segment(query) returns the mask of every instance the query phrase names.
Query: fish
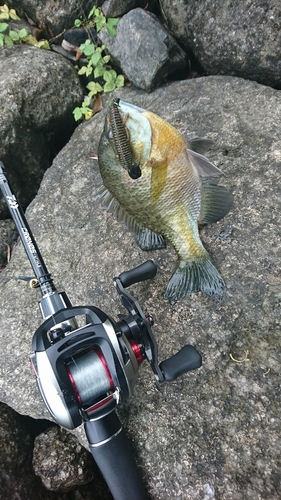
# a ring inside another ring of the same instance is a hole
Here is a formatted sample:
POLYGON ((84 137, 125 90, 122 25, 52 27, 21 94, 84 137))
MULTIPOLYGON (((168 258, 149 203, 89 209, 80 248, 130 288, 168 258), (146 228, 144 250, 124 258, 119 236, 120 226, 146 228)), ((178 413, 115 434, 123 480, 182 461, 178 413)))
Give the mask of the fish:
POLYGON ((178 261, 164 293, 164 298, 171 301, 180 300, 194 292, 201 292, 210 296, 222 296, 226 290, 225 282, 202 243, 199 233, 199 225, 213 223, 223 218, 229 211, 233 203, 233 197, 227 188, 218 184, 223 173, 203 155, 213 142, 208 139, 198 139, 188 142, 174 126, 153 112, 115 98, 109 105, 98 147, 98 159, 102 181, 102 185, 99 195, 106 209, 112 211, 119 220, 123 220, 133 233, 136 241, 142 250, 146 251, 165 248, 167 241, 175 248, 178 257, 178 261), (135 178, 129 174, 133 165, 140 170, 135 178), (122 152, 127 153, 127 161, 122 160, 122 152), (118 133, 122 138, 121 143, 117 137, 118 133))

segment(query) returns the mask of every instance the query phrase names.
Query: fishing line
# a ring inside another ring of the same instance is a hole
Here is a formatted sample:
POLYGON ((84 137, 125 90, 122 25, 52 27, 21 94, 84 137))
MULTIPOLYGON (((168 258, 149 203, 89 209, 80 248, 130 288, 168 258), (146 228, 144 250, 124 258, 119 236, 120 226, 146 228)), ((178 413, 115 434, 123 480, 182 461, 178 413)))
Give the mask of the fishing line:
POLYGON ((67 368, 69 378, 74 389, 78 400, 82 404, 92 403, 91 402, 111 390, 114 390, 114 384, 105 360, 103 356, 99 350, 92 350, 79 357, 72 357, 71 361, 68 363, 67 368))

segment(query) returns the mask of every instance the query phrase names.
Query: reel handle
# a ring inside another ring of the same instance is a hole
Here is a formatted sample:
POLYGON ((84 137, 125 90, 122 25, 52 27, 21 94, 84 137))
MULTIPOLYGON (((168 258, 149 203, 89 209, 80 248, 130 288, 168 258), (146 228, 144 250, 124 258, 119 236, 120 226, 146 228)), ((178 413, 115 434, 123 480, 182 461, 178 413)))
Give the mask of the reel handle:
POLYGON ((140 473, 137 467, 131 450, 129 441, 115 412, 111 412, 106 416, 98 420, 85 422, 85 430, 92 455, 98 466, 115 500, 123 500, 127 499, 142 500, 148 500, 142 481, 140 473))
POLYGON ((202 363, 202 358, 200 354, 194 347, 190 345, 186 345, 177 353, 171 357, 161 362, 159 366, 163 374, 165 381, 174 381, 178 377, 183 374, 189 371, 194 370, 201 367, 202 363))
POLYGON ((124 288, 126 288, 133 284, 138 282, 143 281, 154 278, 157 272, 157 267, 152 260, 149 260, 133 269, 121 273, 118 277, 122 284, 124 288))

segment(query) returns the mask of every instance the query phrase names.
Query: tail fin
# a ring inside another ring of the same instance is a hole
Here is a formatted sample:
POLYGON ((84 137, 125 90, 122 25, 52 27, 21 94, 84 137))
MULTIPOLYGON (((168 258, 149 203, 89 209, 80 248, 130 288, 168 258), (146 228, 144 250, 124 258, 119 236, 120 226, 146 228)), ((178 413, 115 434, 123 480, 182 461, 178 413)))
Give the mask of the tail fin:
POLYGON ((198 259, 188 262, 180 260, 179 261, 173 274, 168 284, 164 294, 164 299, 180 300, 194 292, 200 291, 208 295, 222 295, 226 290, 226 286, 224 281, 215 267, 207 256, 202 259, 198 259))

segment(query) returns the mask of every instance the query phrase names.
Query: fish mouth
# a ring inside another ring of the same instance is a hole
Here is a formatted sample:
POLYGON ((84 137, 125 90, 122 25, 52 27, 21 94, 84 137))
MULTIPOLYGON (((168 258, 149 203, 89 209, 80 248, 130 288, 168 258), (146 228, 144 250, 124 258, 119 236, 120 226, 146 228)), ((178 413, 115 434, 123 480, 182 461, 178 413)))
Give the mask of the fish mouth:
POLYGON ((148 159, 151 151, 152 143, 152 131, 150 123, 148 119, 144 114, 145 110, 130 103, 115 98, 110 104, 107 119, 108 126, 111 133, 110 136, 113 141, 118 157, 123 168, 127 170, 131 178, 136 179, 141 176, 142 168, 148 159))

